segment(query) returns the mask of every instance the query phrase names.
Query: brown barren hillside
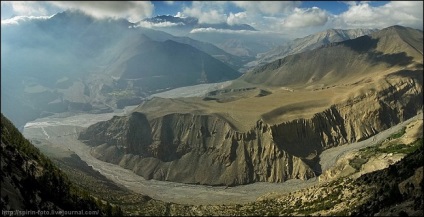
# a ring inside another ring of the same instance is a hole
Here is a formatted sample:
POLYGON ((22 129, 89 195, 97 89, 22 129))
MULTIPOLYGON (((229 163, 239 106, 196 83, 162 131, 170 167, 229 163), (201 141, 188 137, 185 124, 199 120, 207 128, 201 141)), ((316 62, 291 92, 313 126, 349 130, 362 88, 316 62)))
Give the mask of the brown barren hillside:
POLYGON ((422 31, 412 29, 399 26, 394 26, 351 40, 336 43, 303 53, 292 55, 263 66, 254 69, 244 75, 241 79, 254 84, 264 84, 272 86, 282 86, 307 87, 313 85, 332 85, 348 81, 357 80, 365 76, 374 76, 373 73, 380 74, 388 69, 394 70, 407 67, 416 67, 415 64, 423 65, 422 54, 423 40, 422 31))

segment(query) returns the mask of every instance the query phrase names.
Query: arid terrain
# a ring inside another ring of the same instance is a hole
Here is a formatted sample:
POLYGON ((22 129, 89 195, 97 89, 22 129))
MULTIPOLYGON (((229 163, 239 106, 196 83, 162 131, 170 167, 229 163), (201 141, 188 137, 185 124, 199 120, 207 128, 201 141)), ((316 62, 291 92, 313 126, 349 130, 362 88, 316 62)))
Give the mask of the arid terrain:
MULTIPOLYGON (((123 115, 131 111, 135 107, 130 107, 118 113, 72 115, 67 117, 43 118, 27 124, 24 129, 24 135, 45 153, 49 156, 57 159, 68 157, 74 153, 76 154, 91 167, 112 181, 133 191, 153 198, 159 200, 181 204, 203 205, 214 204, 241 204, 255 201, 258 198, 266 194, 275 194, 292 192, 298 190, 311 186, 317 185, 320 183, 316 177, 309 180, 290 180, 283 183, 265 183, 261 182, 252 184, 232 187, 217 187, 177 183, 152 180, 146 180, 142 177, 117 165, 101 161, 93 157, 90 153, 90 148, 77 139, 78 133, 90 125, 100 121, 105 121, 115 115, 123 115)), ((392 134, 402 129, 402 127, 414 125, 413 131, 408 131, 407 138, 411 141, 420 136, 419 132, 422 131, 422 112, 412 118, 382 132, 369 139, 359 142, 332 148, 325 151, 320 155, 320 165, 322 165, 324 175, 327 171, 334 170, 338 177, 340 171, 338 171, 336 162, 348 155, 353 153, 361 148, 374 145, 384 140, 392 134)), ((323 175, 319 180, 324 180, 323 175)))

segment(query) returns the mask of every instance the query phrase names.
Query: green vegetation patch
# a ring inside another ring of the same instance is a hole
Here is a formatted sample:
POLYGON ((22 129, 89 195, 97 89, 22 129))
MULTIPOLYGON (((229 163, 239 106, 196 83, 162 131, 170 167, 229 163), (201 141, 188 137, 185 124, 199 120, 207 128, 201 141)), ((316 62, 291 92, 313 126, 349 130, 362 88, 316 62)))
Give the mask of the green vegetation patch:
MULTIPOLYGON (((408 154, 413 152, 420 148, 423 144, 423 138, 420 138, 409 144, 397 143, 395 141, 382 148, 384 142, 377 144, 373 146, 366 147, 359 150, 359 154, 354 158, 349 161, 349 165, 353 167, 357 171, 359 171, 362 165, 368 162, 369 159, 373 156, 384 153, 389 154, 389 153, 396 154, 408 154)), ((403 136, 406 132, 406 127, 403 127, 401 130, 393 134, 388 137, 388 141, 393 141, 391 140, 397 139, 403 136)))
POLYGON ((403 136, 406 132, 406 127, 403 127, 401 130, 395 133, 388 137, 388 140, 391 140, 399 138, 403 136))
POLYGON ((368 159, 364 158, 361 157, 363 156, 359 156, 352 159, 349 161, 349 165, 353 167, 356 171, 359 171, 362 165, 368 162, 368 159))

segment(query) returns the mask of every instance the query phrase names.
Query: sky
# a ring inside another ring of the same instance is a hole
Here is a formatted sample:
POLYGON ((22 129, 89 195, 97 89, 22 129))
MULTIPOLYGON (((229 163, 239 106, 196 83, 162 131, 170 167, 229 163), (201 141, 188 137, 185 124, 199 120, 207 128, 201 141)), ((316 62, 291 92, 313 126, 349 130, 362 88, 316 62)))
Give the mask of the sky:
POLYGON ((35 19, 52 15, 70 9, 78 9, 97 18, 124 18, 132 22, 137 22, 145 18, 161 15, 170 15, 184 17, 197 17, 200 23, 227 23, 231 25, 238 24, 248 24, 261 31, 289 34, 299 36, 331 28, 343 29, 364 28, 375 28, 379 29, 394 25, 401 25, 423 30, 423 1, 318 1, 187 1, 121 1, 117 2, 111 1, 56 1, 1 1, 1 15, 2 25, 17 22, 18 19, 35 19))

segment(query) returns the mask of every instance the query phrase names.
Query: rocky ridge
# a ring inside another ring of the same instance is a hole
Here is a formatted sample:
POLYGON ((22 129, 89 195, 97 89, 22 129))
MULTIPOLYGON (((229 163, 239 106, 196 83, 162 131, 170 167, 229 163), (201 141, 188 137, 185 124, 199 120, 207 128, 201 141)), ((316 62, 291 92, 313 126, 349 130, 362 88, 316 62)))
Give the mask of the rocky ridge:
POLYGON ((307 36, 303 38, 298 38, 292 41, 288 42, 273 49, 265 53, 258 54, 255 60, 248 63, 246 65, 247 68, 251 68, 264 65, 271 62, 285 57, 286 56, 306 51, 315 49, 324 45, 331 44, 329 43, 339 42, 347 40, 356 38, 361 36, 370 34, 378 30, 374 29, 350 29, 346 30, 340 29, 328 29, 328 30, 307 36))

